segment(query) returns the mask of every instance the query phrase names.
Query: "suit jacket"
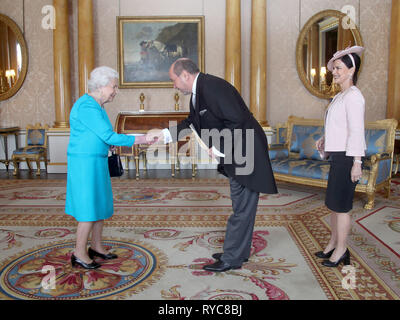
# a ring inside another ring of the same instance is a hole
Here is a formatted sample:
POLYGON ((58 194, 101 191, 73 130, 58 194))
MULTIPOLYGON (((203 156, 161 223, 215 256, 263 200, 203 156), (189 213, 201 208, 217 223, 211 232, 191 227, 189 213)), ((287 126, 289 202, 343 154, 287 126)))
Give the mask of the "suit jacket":
MULTIPOLYGON (((177 133, 188 128, 191 122, 206 144, 215 146, 225 154, 225 158, 220 158, 219 171, 229 177, 233 178, 241 184, 254 191, 271 194, 278 193, 270 162, 268 151, 268 143, 265 133, 260 125, 251 113, 237 90, 228 82, 220 78, 207 74, 200 73, 197 81, 195 109, 190 101, 190 116, 177 125, 177 133)), ((173 136, 174 141, 178 138, 173 136)))

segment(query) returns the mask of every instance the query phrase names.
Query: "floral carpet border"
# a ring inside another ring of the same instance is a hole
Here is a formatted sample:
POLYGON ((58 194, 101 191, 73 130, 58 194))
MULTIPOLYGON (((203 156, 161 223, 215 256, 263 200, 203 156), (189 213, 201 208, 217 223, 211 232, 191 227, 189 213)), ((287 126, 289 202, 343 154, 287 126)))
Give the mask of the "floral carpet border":
MULTIPOLYGON (((342 282, 345 274, 341 272, 343 268, 331 268, 323 267, 320 260, 313 254, 325 246, 330 234, 329 226, 324 221, 324 217, 330 213, 323 206, 301 215, 258 215, 256 221, 256 227, 265 227, 284 226, 288 231, 327 297, 334 300, 373 300, 377 299, 390 300, 398 300, 400 297, 380 279, 376 272, 370 268, 356 252, 350 248, 352 266, 356 268, 357 280, 355 289, 343 289, 342 282)), ((126 227, 130 228, 141 227, 190 227, 225 227, 228 215, 181 215, 177 214, 169 215, 143 215, 115 215, 104 223, 106 227, 126 227)), ((0 225, 5 226, 66 226, 73 227, 77 224, 74 218, 67 215, 25 214, 0 214, 0 225)))

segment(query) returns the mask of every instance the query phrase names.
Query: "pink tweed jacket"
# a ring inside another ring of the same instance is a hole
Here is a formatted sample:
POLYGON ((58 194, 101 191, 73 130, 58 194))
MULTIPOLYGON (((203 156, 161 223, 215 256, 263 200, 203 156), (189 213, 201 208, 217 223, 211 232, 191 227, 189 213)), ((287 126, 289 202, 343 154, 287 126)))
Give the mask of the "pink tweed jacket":
POLYGON ((345 151, 347 156, 364 156, 366 147, 364 127, 365 105, 365 100, 362 94, 358 88, 353 86, 335 96, 328 108, 325 115, 325 152, 340 151, 345 151))

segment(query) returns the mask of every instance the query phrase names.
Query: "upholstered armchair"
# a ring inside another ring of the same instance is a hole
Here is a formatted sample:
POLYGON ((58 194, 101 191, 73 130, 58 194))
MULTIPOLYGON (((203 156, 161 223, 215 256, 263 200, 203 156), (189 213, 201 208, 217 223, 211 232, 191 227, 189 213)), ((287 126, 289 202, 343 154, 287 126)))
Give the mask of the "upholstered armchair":
POLYGON ((35 161, 37 168, 36 175, 40 175, 40 161, 44 161, 47 172, 47 135, 48 125, 42 125, 38 122, 35 126, 29 125, 26 128, 26 143, 25 147, 18 148, 14 151, 12 156, 12 160, 14 167, 13 175, 17 175, 19 167, 19 163, 25 160, 30 171, 31 169, 31 161, 35 161))

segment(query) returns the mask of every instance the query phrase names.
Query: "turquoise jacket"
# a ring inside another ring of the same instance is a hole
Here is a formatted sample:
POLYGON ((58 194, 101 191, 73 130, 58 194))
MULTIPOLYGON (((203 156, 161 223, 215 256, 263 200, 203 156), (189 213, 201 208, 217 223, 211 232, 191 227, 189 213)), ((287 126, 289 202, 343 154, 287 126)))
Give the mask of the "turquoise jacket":
POLYGON ((67 188, 65 212, 79 221, 97 221, 111 217, 114 211, 113 206, 113 199, 111 181, 108 168, 108 153, 110 145, 123 146, 132 146, 135 140, 135 137, 115 133, 105 110, 98 104, 96 100, 87 94, 85 94, 76 101, 70 113, 70 138, 67 153, 68 164, 67 179, 67 188))

